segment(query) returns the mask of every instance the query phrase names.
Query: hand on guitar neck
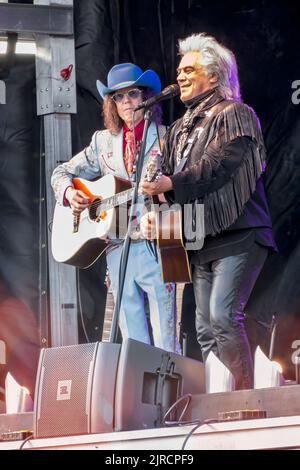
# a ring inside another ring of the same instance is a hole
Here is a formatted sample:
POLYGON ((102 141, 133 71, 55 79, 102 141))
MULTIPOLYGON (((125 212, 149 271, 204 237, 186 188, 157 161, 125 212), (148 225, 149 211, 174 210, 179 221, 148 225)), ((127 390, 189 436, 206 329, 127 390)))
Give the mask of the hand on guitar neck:
POLYGON ((167 176, 166 175, 162 175, 153 182, 149 182, 148 180, 144 180, 141 185, 142 190, 144 194, 147 194, 151 196, 158 195, 165 192, 170 191, 173 187, 171 179, 167 176))

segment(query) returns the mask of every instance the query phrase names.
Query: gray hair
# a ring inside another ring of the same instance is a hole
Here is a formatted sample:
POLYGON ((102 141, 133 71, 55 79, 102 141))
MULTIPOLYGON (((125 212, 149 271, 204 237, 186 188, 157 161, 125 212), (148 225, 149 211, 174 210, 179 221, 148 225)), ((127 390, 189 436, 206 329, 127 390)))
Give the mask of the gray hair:
POLYGON ((206 35, 206 33, 200 33, 198 34, 194 34, 182 40, 179 40, 179 54, 182 56, 188 52, 199 52, 201 55, 201 65, 205 66, 208 74, 211 75, 216 74, 218 77, 218 84, 221 95, 226 99, 233 99, 241 101, 240 89, 236 59, 233 53, 229 49, 217 42, 217 41, 214 37, 206 35))

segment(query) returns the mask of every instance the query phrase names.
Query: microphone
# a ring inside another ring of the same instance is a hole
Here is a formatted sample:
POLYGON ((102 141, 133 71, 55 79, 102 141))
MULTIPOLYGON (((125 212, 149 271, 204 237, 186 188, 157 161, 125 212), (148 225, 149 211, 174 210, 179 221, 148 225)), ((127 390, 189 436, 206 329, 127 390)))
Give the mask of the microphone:
POLYGON ((152 97, 147 100, 144 101, 133 109, 136 111, 143 108, 148 108, 159 102, 163 100, 166 100, 172 98, 176 96, 180 93, 180 89, 178 85, 176 84, 172 84, 163 89, 161 92, 152 97))

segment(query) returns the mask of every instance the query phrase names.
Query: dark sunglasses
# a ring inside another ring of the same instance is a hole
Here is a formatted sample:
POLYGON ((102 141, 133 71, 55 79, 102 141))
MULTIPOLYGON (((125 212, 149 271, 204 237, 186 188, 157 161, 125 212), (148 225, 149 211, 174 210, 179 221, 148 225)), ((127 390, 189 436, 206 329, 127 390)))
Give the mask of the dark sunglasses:
POLYGON ((121 103, 125 95, 126 95, 131 99, 136 99, 142 94, 142 90, 138 89, 133 89, 123 93, 114 93, 116 94, 112 95, 112 99, 113 99, 115 103, 121 103))

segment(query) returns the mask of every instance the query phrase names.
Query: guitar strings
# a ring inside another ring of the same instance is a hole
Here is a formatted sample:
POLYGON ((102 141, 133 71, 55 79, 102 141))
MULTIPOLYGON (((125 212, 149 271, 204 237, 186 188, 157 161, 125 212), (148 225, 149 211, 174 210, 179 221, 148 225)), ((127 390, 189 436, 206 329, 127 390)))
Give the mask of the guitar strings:
POLYGON ((102 205, 108 204, 106 205, 110 206, 112 202, 114 206, 114 199, 120 198, 120 196, 124 195, 127 193, 129 194, 133 189, 134 188, 130 188, 128 189, 123 191, 115 195, 105 199, 93 201, 89 207, 95 209, 102 205))

